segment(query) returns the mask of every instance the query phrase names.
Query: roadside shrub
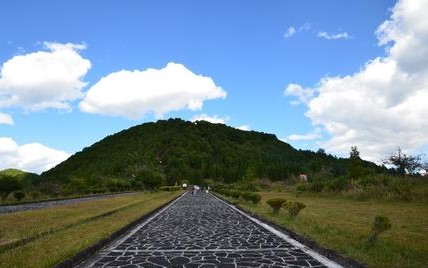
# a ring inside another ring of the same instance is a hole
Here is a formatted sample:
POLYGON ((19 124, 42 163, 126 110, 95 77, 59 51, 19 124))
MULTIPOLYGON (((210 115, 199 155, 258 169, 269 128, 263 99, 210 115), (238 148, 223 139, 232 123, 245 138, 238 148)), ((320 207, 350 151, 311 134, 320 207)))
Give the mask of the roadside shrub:
POLYGON ((273 210, 273 214, 278 214, 279 211, 281 207, 287 200, 282 198, 273 198, 266 201, 266 202, 273 210))
POLYGON ((315 181, 311 183, 310 182, 308 189, 309 187, 309 191, 316 193, 322 192, 323 188, 324 190, 325 184, 323 181, 315 181))
POLYGON ((309 184, 305 183, 300 182, 300 183, 296 185, 296 190, 299 192, 303 192, 308 191, 308 185, 309 184))
POLYGON ((234 190, 231 190, 223 188, 217 188, 214 190, 218 193, 237 199, 241 198, 241 204, 243 200, 244 201, 251 202, 254 204, 258 204, 260 202, 261 198, 262 197, 258 194, 250 192, 246 192, 234 190))
POLYGON ((230 194, 228 195, 234 198, 240 198, 238 197, 242 196, 242 192, 238 191, 234 191, 232 190, 227 192, 230 194))
POLYGON ((299 202, 298 202, 289 201, 282 204, 282 207, 287 210, 290 217, 290 218, 294 219, 300 212, 302 210, 306 207, 306 204, 299 202))
POLYGON ((254 182, 246 182, 242 183, 238 183, 240 184, 236 185, 236 188, 238 188, 244 191, 253 192, 260 191, 261 188, 259 184, 254 182))
POLYGON ((371 174, 360 177, 358 180, 353 181, 353 187, 348 189, 342 193, 346 196, 356 198, 360 200, 374 199, 391 201, 396 200, 409 201, 421 199, 421 197, 418 193, 420 189, 417 185, 415 180, 409 177, 405 178, 382 174, 371 174))
POLYGON ((33 200, 39 199, 42 195, 42 193, 38 191, 31 191, 29 194, 33 200))
POLYGON ((373 244, 378 240, 378 236, 382 233, 390 229, 392 226, 388 217, 384 216, 376 216, 373 223, 372 227, 372 231, 371 235, 369 239, 369 243, 372 244, 373 244))
POLYGON ((8 195, 14 191, 19 190, 23 188, 22 181, 18 178, 13 176, 2 174, 0 174, 0 195, 4 203, 8 195))
POLYGON ((243 191, 242 196, 246 201, 251 202, 254 204, 258 204, 260 202, 261 198, 262 197, 258 194, 249 192, 244 192, 243 191))
POLYGON ((328 188, 329 190, 334 192, 338 192, 346 190, 349 185, 349 180, 346 179, 346 177, 338 177, 330 180, 328 184, 328 188))
POLYGON ((162 186, 158 189, 161 191, 168 191, 168 192, 181 190, 181 187, 179 186, 162 186))
POLYGON ((19 202, 20 201, 25 197, 25 193, 22 191, 17 191, 13 193, 15 200, 16 198, 19 202))
POLYGON ((246 201, 242 196, 238 196, 240 197, 238 198, 236 204, 241 204, 246 202, 246 201))

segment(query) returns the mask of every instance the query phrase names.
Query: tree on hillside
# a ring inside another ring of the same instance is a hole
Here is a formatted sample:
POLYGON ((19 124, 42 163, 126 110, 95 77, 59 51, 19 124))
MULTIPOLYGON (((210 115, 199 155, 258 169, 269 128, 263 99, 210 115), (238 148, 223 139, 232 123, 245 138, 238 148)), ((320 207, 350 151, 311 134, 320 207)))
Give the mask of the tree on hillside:
POLYGON ((326 155, 325 149, 321 148, 319 148, 316 153, 318 154, 325 155, 326 155))
POLYGON ((394 153, 382 162, 385 164, 390 164, 395 166, 397 170, 397 172, 401 175, 405 175, 406 173, 413 174, 420 168, 422 167, 421 156, 422 155, 418 155, 414 156, 403 153, 400 147, 397 147, 397 153, 394 153))
POLYGON ((354 160, 356 159, 360 159, 360 152, 358 150, 357 146, 351 146, 350 158, 351 160, 354 159, 354 160))
POLYGON ((14 191, 22 189, 22 183, 20 179, 14 176, 9 175, 5 174, 0 174, 0 195, 3 201, 4 202, 9 194, 14 191))
POLYGON ((364 174, 364 170, 362 165, 362 161, 359 155, 360 155, 360 151, 359 153, 357 146, 353 146, 351 147, 350 158, 350 162, 348 172, 348 176, 351 178, 357 178, 364 174))

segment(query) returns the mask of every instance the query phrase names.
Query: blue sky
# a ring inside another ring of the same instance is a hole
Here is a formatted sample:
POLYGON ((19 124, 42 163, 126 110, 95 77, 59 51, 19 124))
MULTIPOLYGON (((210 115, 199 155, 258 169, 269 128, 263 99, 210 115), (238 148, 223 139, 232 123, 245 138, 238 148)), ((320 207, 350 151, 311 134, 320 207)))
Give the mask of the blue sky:
POLYGON ((0 168, 14 167, 36 172, 45 170, 106 136, 140 123, 178 117, 187 120, 203 119, 239 128, 273 133, 298 148, 316 150, 321 147, 334 154, 346 156, 354 144, 359 147, 363 158, 376 161, 399 146, 405 151, 423 153, 427 146, 427 122, 422 116, 427 111, 421 100, 428 95, 426 75, 428 63, 422 59, 428 54, 423 48, 417 57, 405 57, 428 41, 426 24, 416 22, 427 20, 420 14, 427 2, 381 0, 325 1, 132 1, 17 1, 0 2, 0 62, 2 70, 0 80, 0 168), (413 125, 397 125, 397 121, 413 125))

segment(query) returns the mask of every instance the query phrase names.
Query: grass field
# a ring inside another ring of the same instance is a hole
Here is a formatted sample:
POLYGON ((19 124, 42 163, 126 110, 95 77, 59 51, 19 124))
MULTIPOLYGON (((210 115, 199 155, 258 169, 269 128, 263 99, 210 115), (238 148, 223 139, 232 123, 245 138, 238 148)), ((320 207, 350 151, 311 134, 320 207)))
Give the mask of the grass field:
POLYGON ((179 195, 182 192, 160 192, 156 193, 145 193, 95 200, 71 205, 7 214, 0 215, 0 261, 1 267, 50 267, 77 253, 87 247, 104 238, 138 218, 150 212, 179 195))
POLYGON ((325 248, 333 249, 343 255, 348 256, 371 267, 413 267, 428 267, 428 207, 427 203, 407 202, 359 201, 342 198, 320 197, 313 195, 306 195, 297 197, 295 193, 287 192, 261 192, 262 200, 258 206, 246 203, 240 203, 241 206, 265 218, 316 241, 325 248), (296 219, 291 220, 283 210, 277 215, 272 215, 272 210, 266 203, 267 199, 278 197, 293 201, 299 201, 304 203, 308 206, 300 212, 296 219), (377 244, 371 247, 367 242, 375 215, 388 216, 392 224, 392 228, 381 235, 377 244))

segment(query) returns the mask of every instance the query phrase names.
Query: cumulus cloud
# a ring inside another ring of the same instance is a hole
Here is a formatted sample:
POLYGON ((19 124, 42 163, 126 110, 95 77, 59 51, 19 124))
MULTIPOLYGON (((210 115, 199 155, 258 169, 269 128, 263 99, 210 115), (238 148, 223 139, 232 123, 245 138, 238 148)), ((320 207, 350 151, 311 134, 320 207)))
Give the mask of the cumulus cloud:
POLYGON ((70 102, 83 97, 82 89, 87 85, 82 79, 92 65, 89 60, 83 58, 79 53, 79 51, 87 48, 83 45, 69 43, 65 44, 44 42, 44 50, 13 57, 2 64, 0 78, 0 108, 19 107, 28 110, 38 110, 50 108, 70 110, 70 102))
POLYGON ((0 124, 6 124, 13 125, 14 123, 12 117, 9 115, 4 113, 0 113, 0 124))
MULTIPOLYGON (((331 136, 330 140, 321 143, 322 147, 332 152, 345 154, 349 151, 351 146, 357 145, 363 158, 374 161, 379 161, 399 146, 407 151, 416 152, 428 143, 428 79, 428 18, 425 13, 428 8, 428 1, 417 1, 403 0, 397 2, 392 11, 390 19, 381 24, 376 32, 380 44, 386 48, 386 55, 369 61, 356 73, 343 77, 333 77, 329 76, 322 78, 314 89, 317 93, 307 101, 308 110, 306 114, 311 120, 314 125, 321 125, 331 136)), ((294 94, 291 90, 289 94, 297 96, 301 100, 301 90, 296 90, 294 94)))
POLYGON ((0 169, 15 168, 35 173, 40 173, 49 169, 55 166, 66 159, 71 155, 66 152, 60 150, 56 150, 45 146, 39 143, 34 143, 19 145, 11 138, 5 137, 0 137, 0 169))
POLYGON ((315 93, 314 89, 308 88, 304 88, 297 84, 289 84, 284 91, 284 95, 289 96, 294 96, 298 98, 298 100, 296 101, 292 101, 290 104, 295 105, 303 103, 303 104, 307 104, 312 97, 313 97, 315 93))
POLYGON ((188 109, 193 111, 202 109, 204 101, 220 98, 225 98, 227 94, 223 89, 215 84, 212 78, 194 73, 181 64, 173 63, 168 63, 167 66, 161 69, 149 69, 142 71, 136 70, 132 71, 124 70, 112 73, 104 77, 89 89, 80 105, 80 109, 85 112, 115 116, 120 116, 132 119, 138 119, 149 113, 154 113, 157 117, 161 117, 168 112, 184 109, 188 109))
POLYGON ((318 32, 317 37, 324 38, 328 40, 345 39, 349 39, 350 37, 348 33, 346 32, 345 32, 334 34, 329 33, 325 32, 318 32))
POLYGON ((216 115, 212 116, 205 114, 199 114, 201 115, 196 115, 191 118, 190 121, 194 122, 199 121, 206 121, 211 123, 215 123, 226 124, 226 123, 229 119, 230 118, 226 116, 224 117, 220 117, 216 115))

